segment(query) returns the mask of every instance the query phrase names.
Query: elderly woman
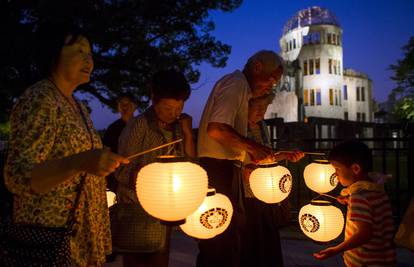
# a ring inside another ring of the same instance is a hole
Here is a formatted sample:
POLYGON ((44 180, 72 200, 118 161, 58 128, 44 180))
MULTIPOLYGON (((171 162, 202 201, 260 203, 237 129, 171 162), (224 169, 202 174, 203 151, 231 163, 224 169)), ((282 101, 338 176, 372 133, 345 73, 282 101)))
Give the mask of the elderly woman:
MULTIPOLYGON (((290 209, 288 200, 283 201, 282 204, 267 204, 255 198, 250 188, 249 180, 250 174, 256 167, 253 163, 245 166, 244 179, 245 206, 246 216, 246 228, 244 232, 243 241, 242 267, 252 267, 283 266, 283 257, 281 247, 279 232, 279 227, 289 222, 290 216, 290 209)), ((267 146, 271 147, 270 138, 266 126, 263 120, 268 106, 274 98, 274 94, 270 94, 255 98, 249 99, 248 120, 248 138, 267 146)), ((305 155, 300 151, 292 152, 286 151, 274 154, 271 158, 265 160, 277 161, 288 160, 295 162, 301 159, 305 155)))
MULTIPOLYGON (((142 156, 132 161, 130 165, 122 166, 116 173, 116 177, 119 183, 117 193, 119 203, 135 203, 137 208, 142 209, 138 201, 135 188, 137 172, 145 165, 153 161, 158 156, 165 154, 194 157, 195 151, 192 135, 192 118, 188 115, 182 113, 184 105, 190 94, 189 84, 182 73, 172 70, 157 72, 152 78, 151 91, 152 105, 142 114, 130 120, 119 138, 119 154, 127 156, 150 149, 177 139, 182 138, 183 142, 169 149, 157 150, 142 156)), ((133 231, 142 231, 149 235, 148 247, 146 247, 144 239, 142 249, 128 248, 129 252, 136 252, 124 255, 124 266, 152 266, 157 267, 168 266, 169 246, 169 234, 165 226, 158 223, 152 229, 144 228, 133 231), (158 243, 158 248, 154 248, 154 243, 158 243)), ((140 222, 145 227, 155 219, 145 214, 140 222)), ((117 232, 113 232, 114 238, 114 246, 116 247, 117 232)), ((136 232, 131 232, 129 238, 134 238, 136 232)))
POLYGON ((5 169, 5 182, 7 187, 14 195, 14 204, 13 217, 14 223, 31 224, 52 227, 64 227, 75 204, 78 192, 80 192, 75 218, 74 233, 70 237, 70 258, 72 266, 103 266, 106 254, 111 253, 111 239, 105 189, 105 176, 112 172, 122 163, 128 163, 127 159, 102 148, 101 140, 94 128, 86 107, 74 97, 73 93, 79 85, 89 82, 93 66, 91 44, 85 34, 75 27, 63 25, 41 27, 38 33, 39 44, 37 54, 40 60, 38 66, 44 78, 28 88, 16 102, 11 115, 11 130, 10 149, 5 169), (79 186, 82 179, 83 185, 79 186))

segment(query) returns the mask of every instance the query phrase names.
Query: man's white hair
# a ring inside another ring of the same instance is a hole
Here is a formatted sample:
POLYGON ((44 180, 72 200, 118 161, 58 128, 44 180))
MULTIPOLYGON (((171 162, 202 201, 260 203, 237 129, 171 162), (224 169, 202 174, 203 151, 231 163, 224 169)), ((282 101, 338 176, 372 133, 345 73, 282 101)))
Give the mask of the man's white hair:
POLYGON ((284 72, 286 70, 285 66, 284 61, 278 54, 270 50, 260 50, 250 57, 247 62, 244 69, 248 69, 250 72, 254 66, 255 62, 259 61, 263 64, 264 68, 263 69, 264 72, 269 73, 275 70, 280 66, 282 66, 284 72))

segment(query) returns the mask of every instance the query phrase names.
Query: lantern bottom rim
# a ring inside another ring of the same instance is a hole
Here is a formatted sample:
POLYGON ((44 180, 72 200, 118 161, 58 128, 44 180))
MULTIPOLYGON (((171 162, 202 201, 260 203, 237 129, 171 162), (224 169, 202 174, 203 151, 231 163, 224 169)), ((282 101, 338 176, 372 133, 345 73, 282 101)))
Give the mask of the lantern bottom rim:
POLYGON ((331 206, 332 204, 333 203, 327 200, 312 200, 311 203, 311 205, 318 206, 331 206))

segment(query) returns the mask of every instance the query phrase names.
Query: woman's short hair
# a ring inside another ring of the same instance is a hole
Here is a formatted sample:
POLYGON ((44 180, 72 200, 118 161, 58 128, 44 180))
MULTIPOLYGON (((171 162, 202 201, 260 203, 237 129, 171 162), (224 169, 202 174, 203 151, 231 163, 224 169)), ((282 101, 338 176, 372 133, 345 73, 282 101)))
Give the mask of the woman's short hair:
POLYGON ((38 28, 35 34, 35 49, 33 58, 40 75, 43 77, 49 76, 58 62, 59 57, 62 49, 65 45, 70 45, 76 43, 82 37, 86 38, 89 42, 92 50, 92 43, 89 37, 82 29, 71 23, 59 23, 43 22, 38 28), (70 36, 69 40, 66 39, 70 36))
POLYGON ((352 164, 357 164, 361 167, 363 174, 367 174, 372 171, 373 167, 373 162, 372 153, 368 146, 362 142, 355 139, 351 139, 343 142, 334 147, 329 154, 329 160, 338 162, 348 167, 352 167, 352 164))
POLYGON ((191 89, 187 80, 184 75, 180 72, 172 69, 166 70, 159 71, 153 75, 151 83, 151 95, 153 102, 157 102, 161 99, 168 98, 185 101, 190 97, 191 89))

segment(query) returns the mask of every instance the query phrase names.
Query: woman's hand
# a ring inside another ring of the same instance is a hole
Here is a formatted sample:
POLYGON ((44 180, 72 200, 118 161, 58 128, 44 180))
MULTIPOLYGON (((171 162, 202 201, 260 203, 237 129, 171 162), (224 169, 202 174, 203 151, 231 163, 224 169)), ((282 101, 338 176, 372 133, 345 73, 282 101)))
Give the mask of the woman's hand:
POLYGON ((88 173, 99 176, 106 176, 114 171, 122 164, 128 164, 130 160, 117 154, 111 152, 109 148, 105 147, 104 149, 97 149, 88 151, 80 154, 82 159, 81 167, 82 171, 86 171, 88 173))
POLYGON ((180 117, 179 118, 179 122, 184 134, 186 135, 188 134, 192 135, 192 117, 189 115, 185 113, 181 113, 180 117))

